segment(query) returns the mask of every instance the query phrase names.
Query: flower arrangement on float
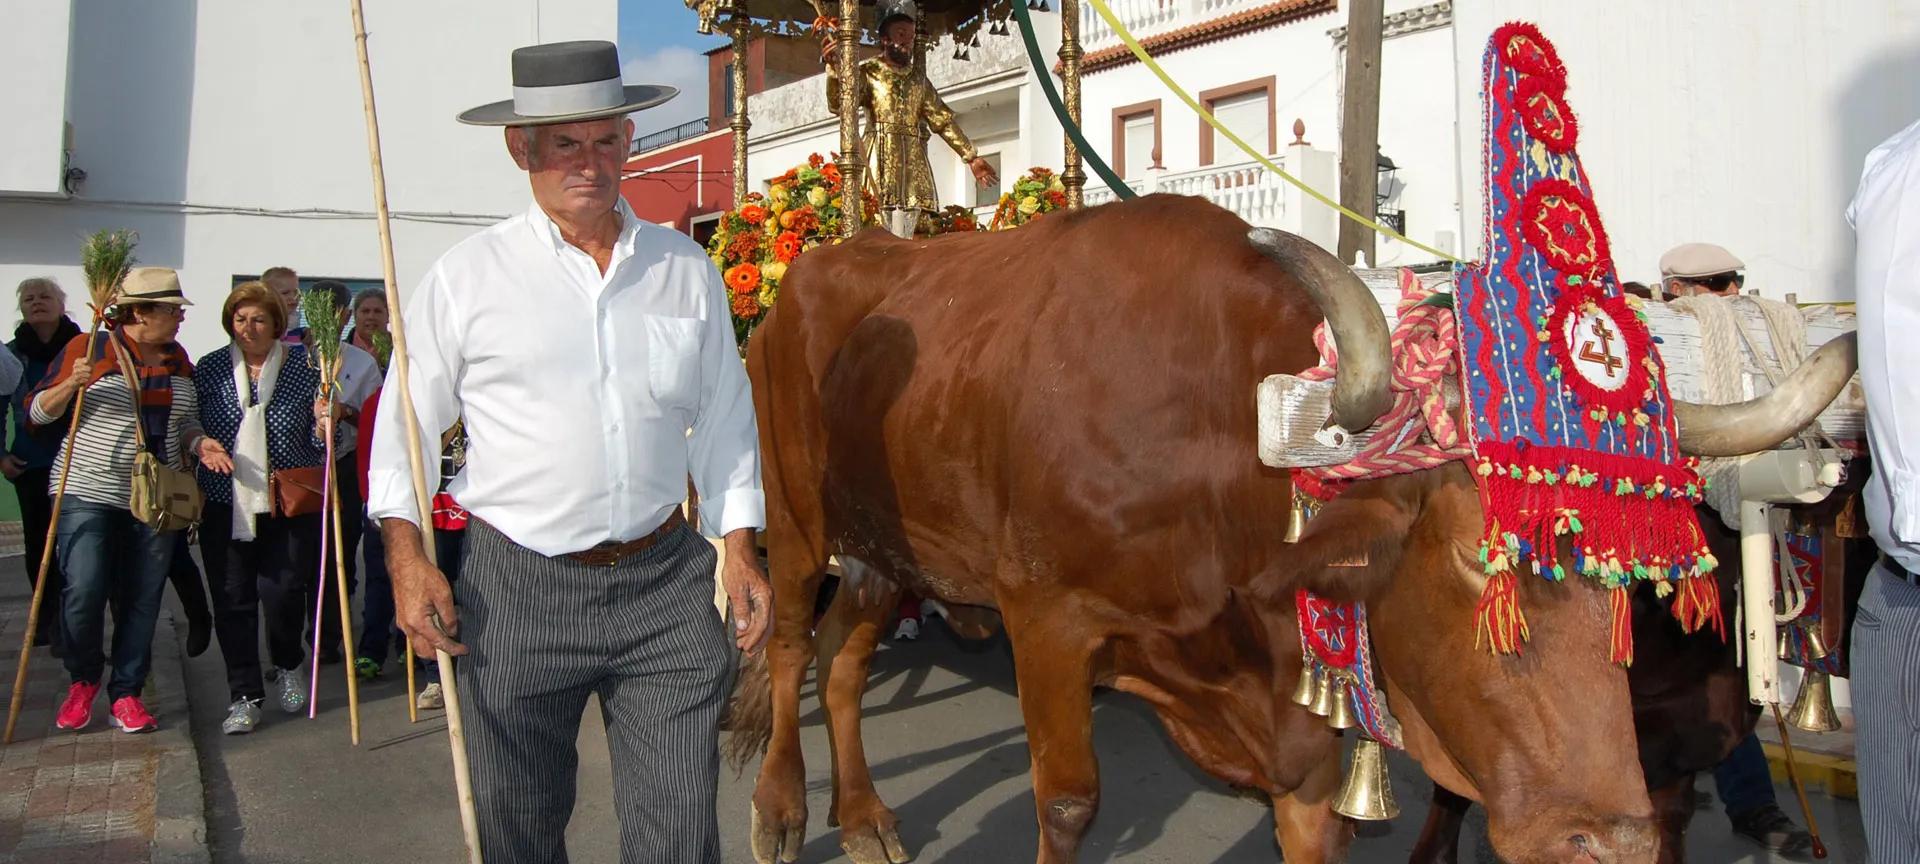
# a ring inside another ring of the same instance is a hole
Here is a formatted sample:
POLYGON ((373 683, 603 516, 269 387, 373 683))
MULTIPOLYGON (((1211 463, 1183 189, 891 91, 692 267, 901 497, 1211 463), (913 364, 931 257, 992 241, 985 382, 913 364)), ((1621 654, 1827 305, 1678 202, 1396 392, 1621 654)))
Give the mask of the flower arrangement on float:
POLYGON ((999 230, 1018 227, 1046 214, 1066 209, 1067 203, 1064 184, 1057 173, 1045 167, 1035 167, 1015 181, 1010 191, 1002 195, 988 230, 999 230))

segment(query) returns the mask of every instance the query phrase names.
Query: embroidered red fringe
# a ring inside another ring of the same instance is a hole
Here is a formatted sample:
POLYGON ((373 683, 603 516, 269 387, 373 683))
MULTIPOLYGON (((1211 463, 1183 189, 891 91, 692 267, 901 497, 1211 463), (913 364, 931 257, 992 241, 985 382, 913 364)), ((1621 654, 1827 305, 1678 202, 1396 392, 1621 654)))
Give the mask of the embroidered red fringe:
POLYGON ((1710 622, 1715 632, 1724 643, 1726 637, 1724 618, 1721 607, 1718 579, 1709 574, 1681 581, 1673 598, 1671 608, 1672 613, 1685 632, 1694 633, 1710 622))
POLYGON ((1517 597, 1517 580, 1511 569, 1490 574, 1485 588, 1476 608, 1476 646, 1484 643, 1490 646, 1494 652, 1504 654, 1518 654, 1523 643, 1531 636, 1517 597))
POLYGON ((1568 574, 1558 558, 1563 538, 1574 553, 1575 573, 1595 579, 1612 592, 1612 660, 1623 664, 1632 662, 1631 611, 1627 590, 1635 580, 1670 581, 1678 587, 1674 616, 1690 633, 1711 620, 1719 629, 1718 590, 1709 572, 1717 565, 1704 543, 1693 507, 1701 496, 1700 482, 1689 465, 1665 465, 1645 459, 1551 447, 1482 441, 1476 475, 1488 530, 1481 547, 1489 579, 1477 609, 1477 628, 1497 653, 1515 653, 1528 636, 1516 594, 1516 574, 1524 569, 1557 581, 1568 574))
POLYGON ((1609 591, 1610 596, 1611 616, 1610 661, 1623 666, 1631 666, 1633 655, 1632 613, 1628 587, 1618 586, 1609 591))

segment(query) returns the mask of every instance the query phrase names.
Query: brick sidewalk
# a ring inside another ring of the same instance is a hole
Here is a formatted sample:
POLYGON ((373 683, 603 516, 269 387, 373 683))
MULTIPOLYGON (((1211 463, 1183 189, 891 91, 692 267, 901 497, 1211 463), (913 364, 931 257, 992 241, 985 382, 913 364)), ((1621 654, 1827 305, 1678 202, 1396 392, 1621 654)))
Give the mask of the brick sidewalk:
MULTIPOLYGON (((0 862, 35 864, 106 862, 113 864, 201 864, 210 860, 205 844, 204 800, 196 752, 190 736, 180 642, 169 610, 164 607, 156 630, 153 669, 143 698, 162 726, 151 734, 129 735, 107 725, 104 692, 97 704, 93 725, 79 734, 55 730, 52 719, 69 681, 61 663, 44 648, 34 648, 25 700, 13 743, 0 752, 0 862)), ((19 572, 19 557, 0 559, 0 663, 6 687, 11 687, 30 598, 19 572)))

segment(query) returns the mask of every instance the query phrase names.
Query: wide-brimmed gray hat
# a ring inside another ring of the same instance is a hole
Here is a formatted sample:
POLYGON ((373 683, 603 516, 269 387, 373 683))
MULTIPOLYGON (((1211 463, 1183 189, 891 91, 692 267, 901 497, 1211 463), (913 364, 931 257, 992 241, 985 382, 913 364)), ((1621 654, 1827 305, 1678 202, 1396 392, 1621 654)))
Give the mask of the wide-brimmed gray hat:
POLYGON ((623 83, 617 47, 609 41, 591 40, 533 45, 511 52, 513 98, 472 108, 456 116, 459 122, 471 125, 500 126, 550 125, 620 116, 659 105, 679 94, 676 88, 664 85, 623 83))

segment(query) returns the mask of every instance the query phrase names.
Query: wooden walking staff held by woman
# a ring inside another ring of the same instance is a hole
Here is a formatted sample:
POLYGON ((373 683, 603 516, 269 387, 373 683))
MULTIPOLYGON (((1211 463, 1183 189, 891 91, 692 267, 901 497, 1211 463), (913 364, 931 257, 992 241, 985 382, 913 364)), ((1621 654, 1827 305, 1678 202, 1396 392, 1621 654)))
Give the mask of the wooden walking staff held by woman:
POLYGON ((399 623, 418 649, 460 655, 457 671, 482 855, 489 861, 565 861, 564 834, 574 800, 576 735, 588 696, 598 694, 606 717, 624 862, 717 862, 717 727, 735 665, 734 648, 757 651, 767 630, 770 590, 757 562, 752 536, 765 520, 755 417, 719 274, 691 239, 635 218, 617 187, 633 128, 625 116, 675 96, 670 87, 623 84, 614 44, 573 41, 518 49, 512 54, 513 99, 465 111, 461 122, 505 127, 506 150, 531 183, 533 206, 451 248, 414 290, 401 317, 420 442, 438 442, 441 431, 463 416, 470 442, 467 465, 448 489, 472 514, 456 589, 424 555, 397 386, 385 389, 375 432, 369 475, 370 513, 381 520, 399 623), (723 580, 735 620, 730 628, 713 610, 714 547, 697 536, 679 514, 689 474, 699 488, 704 526, 728 546, 723 580))

